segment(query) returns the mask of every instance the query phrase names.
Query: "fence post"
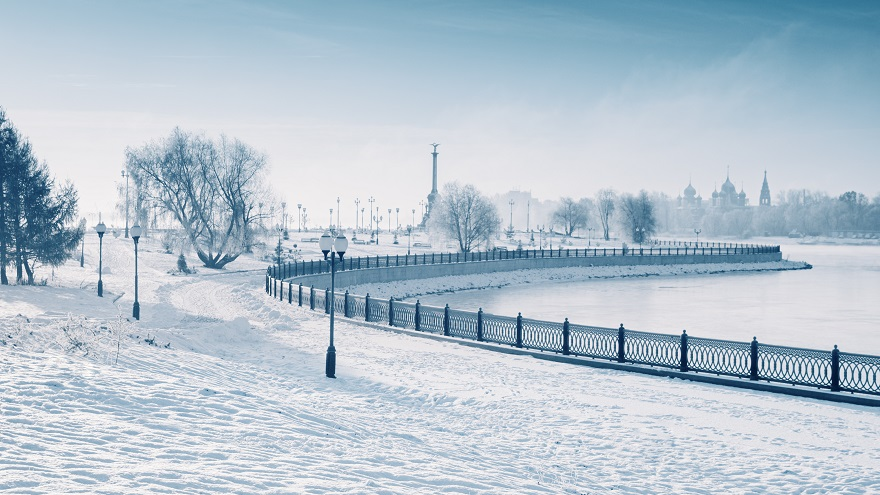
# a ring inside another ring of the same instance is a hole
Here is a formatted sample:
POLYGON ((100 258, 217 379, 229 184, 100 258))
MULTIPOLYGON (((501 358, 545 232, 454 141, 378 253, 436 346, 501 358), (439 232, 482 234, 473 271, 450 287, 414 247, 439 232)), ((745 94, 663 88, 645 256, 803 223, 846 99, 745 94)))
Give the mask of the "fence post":
POLYGON ((415 322, 414 321, 415 326, 415 330, 420 331, 420 303, 418 299, 415 306, 415 318, 414 316, 415 322))
POLYGON ((523 348, 522 327, 522 316, 520 311, 517 316, 516 331, 516 348, 523 348))
POLYGON ((370 321, 370 297, 368 292, 365 297, 365 321, 368 322, 370 321))
POLYGON ((835 345, 832 351, 831 356, 831 391, 840 391, 840 372, 839 351, 837 345, 835 345))
POLYGON ((623 324, 621 322, 618 332, 618 362, 625 363, 625 329, 623 324))
POLYGON ((394 309, 393 302, 394 300, 392 296, 389 300, 388 312, 389 320, 389 326, 394 326, 394 309))
POLYGON ((329 314, 330 312, 330 306, 333 301, 331 301, 331 296, 329 288, 325 288, 325 314, 329 314))
POLYGON ((303 290, 302 283, 299 284, 298 295, 298 304, 301 308, 302 305, 303 295, 303 290))
POLYGON ((685 372, 689 371, 688 360, 688 337, 684 329, 681 336, 681 346, 680 371, 685 372))
POLYGON ((292 292, 293 284, 292 281, 289 285, 288 289, 288 304, 292 304, 292 292))
POLYGON ((347 289, 344 294, 344 315, 346 318, 350 317, 349 310, 349 292, 347 289))
POLYGON ((449 313, 450 309, 448 304, 446 304, 444 310, 443 331, 444 336, 450 336, 450 320, 449 313))
POLYGON ((570 355, 570 331, 569 322, 567 318, 566 318, 563 325, 563 338, 562 355, 570 355))
POLYGON ((314 304, 315 300, 314 291, 314 285, 310 285, 310 310, 314 310, 315 309, 314 304))
POLYGON ((265 282, 265 288, 267 295, 269 292, 269 278, 268 270, 266 275, 265 282))
POLYGON ((477 314, 477 341, 483 341, 483 311, 480 307, 477 314))
POLYGON ((283 301, 284 297, 283 282, 283 278, 280 282, 279 300, 282 301, 283 301))
POLYGON ((759 380, 758 372, 759 374, 758 358, 759 360, 758 349, 758 342, 754 336, 751 345, 751 353, 750 380, 759 380))

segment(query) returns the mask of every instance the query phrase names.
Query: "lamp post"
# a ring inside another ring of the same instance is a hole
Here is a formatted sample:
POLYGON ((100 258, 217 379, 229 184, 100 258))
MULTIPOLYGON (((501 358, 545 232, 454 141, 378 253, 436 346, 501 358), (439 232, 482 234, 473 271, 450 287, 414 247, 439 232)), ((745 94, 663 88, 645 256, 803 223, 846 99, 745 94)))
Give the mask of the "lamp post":
POLYGON ((372 196, 367 200, 370 204, 371 216, 370 233, 371 241, 374 237, 373 226, 373 221, 372 206, 375 201, 375 200, 372 196))
POLYGON ((131 229, 131 236, 134 242, 135 265, 134 286, 134 290, 133 317, 137 320, 139 320, 140 314, 140 307, 138 299, 138 242, 142 232, 142 228, 136 223, 131 229))
POLYGON ((356 198, 355 203, 356 206, 355 211, 355 217, 356 221, 355 230, 355 236, 358 231, 358 218, 359 206, 360 202, 359 198, 356 198))
POLYGON ((530 200, 528 200, 527 203, 527 225, 526 232, 529 232, 530 230, 530 200))
POLYGON ((365 225, 364 219, 365 209, 364 207, 361 207, 360 212, 361 216, 360 220, 362 221, 360 223, 362 231, 364 229, 365 225))
POLYGON ((696 234, 696 241, 698 245, 699 243, 699 234, 701 233, 701 229, 694 229, 694 233, 696 234))
POLYGON ((125 199, 126 200, 125 207, 125 238, 129 238, 129 174, 126 173, 126 170, 122 170, 121 175, 126 180, 125 199))
POLYGON ((642 244, 645 231, 645 229, 638 226, 635 230, 636 236, 638 240, 640 247, 640 251, 642 248, 642 244))
POLYGON ((103 297, 102 267, 102 250, 103 236, 106 231, 105 223, 101 222, 94 228, 99 236, 99 279, 98 283, 97 292, 99 297, 103 297))
POLYGON ((391 222, 391 218, 390 213, 391 215, 392 209, 390 208, 388 208, 388 231, 391 232, 391 226, 390 228, 391 222))
POLYGON ((588 232, 588 247, 591 246, 591 233, 593 229, 592 227, 589 227, 587 228, 588 232))
POLYGON ((515 203, 512 198, 509 200, 510 210, 510 221, 509 230, 511 237, 513 234, 514 230, 512 221, 513 213, 513 206, 515 203))
POLYGON ((282 231, 286 230, 286 202, 281 202, 282 210, 281 225, 282 231))
POLYGON ((336 208, 337 214, 337 219, 336 226, 337 230, 341 229, 340 222, 340 197, 337 197, 337 210, 336 208))
POLYGON ((335 272, 336 256, 338 253, 340 261, 342 261, 349 242, 341 231, 335 240, 330 236, 329 230, 323 234, 319 241, 320 248, 323 253, 325 261, 329 262, 331 266, 331 290, 330 313, 330 340, 326 356, 325 374, 329 378, 335 378, 336 352, 334 344, 335 297, 335 272), (331 254, 330 258, 328 261, 328 254, 331 254))
POLYGON ((302 228, 302 204, 300 203, 301 204, 297 204, 298 212, 298 232, 302 231, 301 226, 302 228))
POLYGON ((399 230, 400 228, 399 217, 400 207, 396 208, 396 230, 399 230))
POLYGON ((382 219, 379 215, 379 208, 377 205, 376 209, 376 213, 375 217, 376 221, 376 245, 380 244, 379 243, 379 237, 380 223, 382 219))
POLYGON ((329 228, 332 232, 334 230, 333 221, 333 208, 331 208, 329 209, 330 213, 330 219, 328 225, 328 230, 329 228))

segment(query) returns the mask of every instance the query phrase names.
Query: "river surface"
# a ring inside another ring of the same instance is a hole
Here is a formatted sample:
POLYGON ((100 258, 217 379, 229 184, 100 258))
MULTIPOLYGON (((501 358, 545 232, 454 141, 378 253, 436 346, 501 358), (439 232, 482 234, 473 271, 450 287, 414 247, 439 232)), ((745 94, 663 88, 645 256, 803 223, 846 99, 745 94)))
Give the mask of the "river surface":
POLYGON ((622 322, 627 329, 679 334, 686 328, 688 335, 748 342, 755 336, 763 343, 830 350, 836 343, 842 351, 880 355, 880 246, 782 245, 783 258, 804 261, 814 265, 812 270, 661 277, 629 278, 564 282, 539 282, 516 286, 424 296, 419 298, 423 304, 438 306, 448 304, 454 309, 476 310, 480 307, 488 313, 513 316, 520 312, 526 317, 545 320, 560 321, 567 317, 571 322, 615 328, 622 322))

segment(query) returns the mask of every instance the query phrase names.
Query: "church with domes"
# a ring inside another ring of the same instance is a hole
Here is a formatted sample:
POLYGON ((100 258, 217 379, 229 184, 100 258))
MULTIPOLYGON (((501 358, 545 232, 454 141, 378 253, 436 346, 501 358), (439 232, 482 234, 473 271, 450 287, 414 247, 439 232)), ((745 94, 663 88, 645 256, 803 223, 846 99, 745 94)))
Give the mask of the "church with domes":
MULTIPOLYGON (((722 185, 720 192, 717 188, 713 192, 707 206, 711 208, 729 209, 738 208, 745 208, 749 206, 749 200, 742 186, 739 191, 730 179, 729 170, 726 179, 722 185)), ((687 209, 698 210, 704 208, 702 196, 697 194, 696 188, 692 184, 690 179, 688 185, 677 198, 677 207, 681 209, 687 209)), ((770 195, 769 186, 767 180, 767 172, 765 171, 760 197, 760 206, 770 206, 770 195)))

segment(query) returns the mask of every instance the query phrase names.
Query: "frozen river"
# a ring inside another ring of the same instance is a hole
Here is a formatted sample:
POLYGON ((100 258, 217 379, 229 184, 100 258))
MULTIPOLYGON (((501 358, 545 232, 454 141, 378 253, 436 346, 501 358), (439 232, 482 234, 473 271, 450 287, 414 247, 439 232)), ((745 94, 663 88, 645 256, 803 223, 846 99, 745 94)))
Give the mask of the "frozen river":
POLYGON ((831 349, 836 343, 842 351, 880 355, 880 246, 792 245, 782 245, 783 256, 788 259, 808 261, 814 269, 798 271, 612 279, 569 282, 544 282, 475 291, 465 291, 420 297, 421 303, 438 306, 448 303, 452 308, 474 310, 481 306, 488 313, 514 316, 520 311, 524 317, 555 321, 567 318, 572 322, 615 328, 621 323, 630 329, 679 334, 685 328, 689 335, 749 342, 755 336, 764 343, 823 349, 831 349))

